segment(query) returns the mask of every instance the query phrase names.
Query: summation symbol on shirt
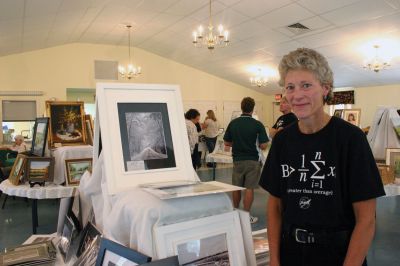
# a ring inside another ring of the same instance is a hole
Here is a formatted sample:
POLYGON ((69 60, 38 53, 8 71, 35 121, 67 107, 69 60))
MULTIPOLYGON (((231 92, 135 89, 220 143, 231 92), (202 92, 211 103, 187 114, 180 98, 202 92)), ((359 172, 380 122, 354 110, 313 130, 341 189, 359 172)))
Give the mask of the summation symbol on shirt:
MULTIPOLYGON (((323 180, 325 179, 325 175, 322 170, 325 166, 326 162, 322 158, 322 152, 315 152, 314 160, 309 161, 313 167, 313 170, 305 167, 306 158, 305 154, 301 154, 301 167, 297 170, 300 174, 299 181, 302 182, 307 182, 309 176, 311 180, 311 188, 323 188, 323 180), (310 177, 310 173, 312 173, 311 175, 310 177)), ((281 165, 282 169, 282 177, 289 177, 292 173, 296 171, 296 169, 291 166, 287 164, 283 164, 285 165, 281 165)), ((335 177, 335 167, 329 166, 329 172, 327 176, 330 177, 330 176, 335 177)))

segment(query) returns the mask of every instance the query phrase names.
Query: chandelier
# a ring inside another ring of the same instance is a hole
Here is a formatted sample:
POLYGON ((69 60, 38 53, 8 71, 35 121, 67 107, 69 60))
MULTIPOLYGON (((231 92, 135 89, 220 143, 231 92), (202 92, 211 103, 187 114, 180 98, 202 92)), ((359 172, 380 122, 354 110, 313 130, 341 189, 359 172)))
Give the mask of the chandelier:
POLYGON ((259 87, 266 86, 268 83, 268 81, 267 77, 262 75, 262 73, 261 69, 258 69, 258 74, 256 76, 252 77, 250 77, 250 80, 251 86, 255 86, 259 87))
POLYGON ((130 25, 126 25, 126 27, 128 30, 128 47, 129 61, 127 65, 127 66, 118 65, 118 71, 121 77, 129 79, 134 78, 140 75, 141 73, 141 67, 139 66, 134 66, 136 65, 132 64, 131 55, 131 30, 132 26, 130 25))
POLYGON ((381 70, 383 70, 389 67, 390 65, 389 63, 384 61, 384 59, 380 58, 379 59, 378 53, 379 45, 375 45, 373 46, 376 50, 375 51, 375 57, 372 58, 372 59, 365 63, 364 68, 365 69, 373 70, 373 71, 377 73, 381 70))
POLYGON ((210 51, 214 50, 214 48, 219 47, 224 47, 228 45, 229 44, 229 40, 228 38, 229 32, 225 30, 224 29, 222 25, 218 25, 218 31, 214 33, 214 27, 212 23, 211 0, 209 2, 209 21, 208 32, 204 34, 204 29, 202 25, 199 26, 197 30, 193 32, 193 41, 192 41, 195 47, 207 47, 210 51))

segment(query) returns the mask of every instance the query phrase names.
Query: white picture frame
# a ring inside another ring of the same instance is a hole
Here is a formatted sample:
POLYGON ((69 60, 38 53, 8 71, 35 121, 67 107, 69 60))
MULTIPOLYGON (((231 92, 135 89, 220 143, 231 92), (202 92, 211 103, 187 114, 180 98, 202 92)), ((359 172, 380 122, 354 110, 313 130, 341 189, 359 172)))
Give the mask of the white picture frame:
POLYGON ((166 258, 166 257, 178 255, 179 264, 181 265, 202 259, 212 259, 220 254, 224 247, 224 240, 226 244, 227 251, 223 252, 228 255, 230 266, 237 266, 246 265, 246 257, 245 255, 239 213, 236 211, 220 214, 193 220, 157 227, 154 228, 154 238, 156 246, 156 250, 158 259, 166 258), (196 249, 189 252, 182 251, 182 245, 196 249), (189 254, 195 253, 200 254, 195 258, 188 258, 189 254), (200 244, 204 241, 204 246, 200 244), (210 239, 210 243, 206 241, 210 239))
POLYGON ((239 214, 242 232, 243 237, 244 249, 247 263, 245 264, 248 265, 256 265, 256 259, 254 251, 253 239, 252 234, 252 230, 250 220, 250 216, 249 212, 243 210, 237 209, 237 210, 239 214))
POLYGON ((197 181, 192 165, 189 145, 180 90, 178 85, 120 83, 98 83, 96 87, 97 109, 96 119, 99 121, 105 165, 105 171, 107 179, 108 193, 112 195, 143 184, 160 182, 177 181, 197 181))

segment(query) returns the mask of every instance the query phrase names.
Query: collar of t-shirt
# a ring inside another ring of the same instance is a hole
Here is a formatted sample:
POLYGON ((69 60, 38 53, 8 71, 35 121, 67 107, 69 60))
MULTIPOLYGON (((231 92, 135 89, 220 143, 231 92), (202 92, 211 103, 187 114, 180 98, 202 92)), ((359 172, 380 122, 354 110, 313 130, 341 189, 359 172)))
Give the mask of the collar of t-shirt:
POLYGON ((245 114, 243 113, 242 112, 241 117, 251 117, 253 116, 249 114, 245 114))

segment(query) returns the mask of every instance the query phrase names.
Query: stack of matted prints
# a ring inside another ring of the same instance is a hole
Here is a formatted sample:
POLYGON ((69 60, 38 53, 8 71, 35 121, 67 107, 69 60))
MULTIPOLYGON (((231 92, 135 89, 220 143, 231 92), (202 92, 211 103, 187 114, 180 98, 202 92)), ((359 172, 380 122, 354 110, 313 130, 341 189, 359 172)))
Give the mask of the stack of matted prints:
POLYGON ((7 248, 5 252, 0 253, 0 265, 8 266, 9 265, 22 265, 26 266, 31 265, 53 265, 56 259, 57 251, 52 241, 46 241, 42 242, 38 242, 31 244, 18 246, 13 248, 7 248))
POLYGON ((256 261, 257 265, 262 266, 269 265, 269 256, 270 258, 269 251, 269 246, 267 236, 267 229, 261 229, 263 230, 255 231, 253 233, 253 240, 254 252, 256 256, 256 261))

